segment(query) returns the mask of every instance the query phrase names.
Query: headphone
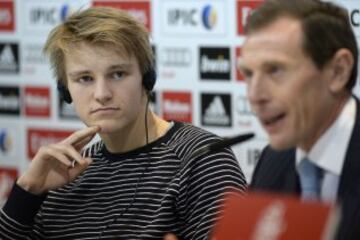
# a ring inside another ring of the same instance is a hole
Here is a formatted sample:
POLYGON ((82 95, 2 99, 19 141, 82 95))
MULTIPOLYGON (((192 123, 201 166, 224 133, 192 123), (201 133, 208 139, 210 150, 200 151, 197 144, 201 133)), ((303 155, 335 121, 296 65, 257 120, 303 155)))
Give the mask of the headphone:
MULTIPOLYGON (((155 84, 156 80, 156 73, 154 69, 150 69, 150 70, 143 74, 142 81, 142 83, 146 91, 151 92, 155 84)), ((59 93, 61 99, 62 99, 67 103, 69 104, 72 103, 72 99, 70 93, 67 88, 62 82, 63 81, 59 80, 57 82, 57 89, 59 93)))

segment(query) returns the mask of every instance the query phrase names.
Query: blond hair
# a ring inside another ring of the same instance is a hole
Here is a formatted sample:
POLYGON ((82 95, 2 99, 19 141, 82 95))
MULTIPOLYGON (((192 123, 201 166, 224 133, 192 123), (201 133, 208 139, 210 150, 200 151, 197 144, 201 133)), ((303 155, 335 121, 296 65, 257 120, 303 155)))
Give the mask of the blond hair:
POLYGON ((44 47, 43 51, 49 58, 52 69, 57 80, 66 86, 65 61, 65 54, 74 43, 84 42, 102 46, 106 44, 114 47, 114 50, 120 53, 127 54, 128 57, 133 56, 137 59, 142 75, 153 69, 154 58, 151 46, 149 40, 149 34, 144 25, 124 11, 118 9, 107 7, 94 7, 73 14, 63 23, 54 28, 50 33, 44 47))

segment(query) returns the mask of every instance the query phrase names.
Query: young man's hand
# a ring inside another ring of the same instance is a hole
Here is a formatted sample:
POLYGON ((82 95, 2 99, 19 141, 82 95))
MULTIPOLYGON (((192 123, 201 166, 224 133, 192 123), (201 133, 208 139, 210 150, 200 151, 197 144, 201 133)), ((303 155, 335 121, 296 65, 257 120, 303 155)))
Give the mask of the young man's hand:
POLYGON ((167 234, 164 236, 164 240, 178 240, 178 238, 173 234, 167 234))
POLYGON ((24 189, 34 194, 39 195, 48 191, 61 187, 75 179, 78 175, 86 169, 93 160, 89 158, 83 158, 80 154, 81 149, 88 143, 89 143, 96 133, 100 131, 100 126, 91 126, 93 127, 88 127, 75 132, 61 142, 41 147, 32 160, 29 167, 19 179, 18 178, 17 184, 24 189))

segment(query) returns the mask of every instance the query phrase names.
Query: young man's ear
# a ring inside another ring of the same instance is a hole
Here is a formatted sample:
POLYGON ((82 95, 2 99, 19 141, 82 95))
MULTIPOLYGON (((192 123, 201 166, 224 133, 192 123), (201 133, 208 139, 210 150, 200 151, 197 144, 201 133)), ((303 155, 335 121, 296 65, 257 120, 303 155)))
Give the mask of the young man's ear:
POLYGON ((352 54, 348 49, 343 48, 341 49, 340 49, 336 52, 328 66, 330 71, 330 88, 331 92, 335 94, 340 92, 346 88, 346 85, 350 79, 350 78, 354 63, 354 58, 352 54))

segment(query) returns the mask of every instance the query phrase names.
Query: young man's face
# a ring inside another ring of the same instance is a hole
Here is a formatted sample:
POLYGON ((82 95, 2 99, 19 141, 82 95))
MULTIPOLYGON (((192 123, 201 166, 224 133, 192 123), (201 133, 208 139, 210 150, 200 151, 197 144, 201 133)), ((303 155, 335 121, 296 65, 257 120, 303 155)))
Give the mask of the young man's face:
POLYGON ((145 111, 146 93, 142 86, 142 75, 137 60, 133 57, 125 57, 116 52, 112 46, 102 46, 90 45, 86 43, 78 43, 65 55, 65 65, 68 88, 74 103, 76 111, 82 121, 88 126, 99 125, 102 133, 114 133, 127 127, 143 119, 145 111))
POLYGON ((309 56, 305 55, 302 46, 302 31, 300 23, 296 20, 282 17, 264 28, 249 34, 242 48, 242 58, 240 62, 240 67, 245 77, 247 84, 247 92, 251 106, 269 136, 271 145, 276 149, 284 149, 297 146, 307 151, 311 146, 324 131, 323 127, 328 118, 333 104, 332 97, 329 87, 329 74, 325 67, 322 71, 317 68, 309 56))

